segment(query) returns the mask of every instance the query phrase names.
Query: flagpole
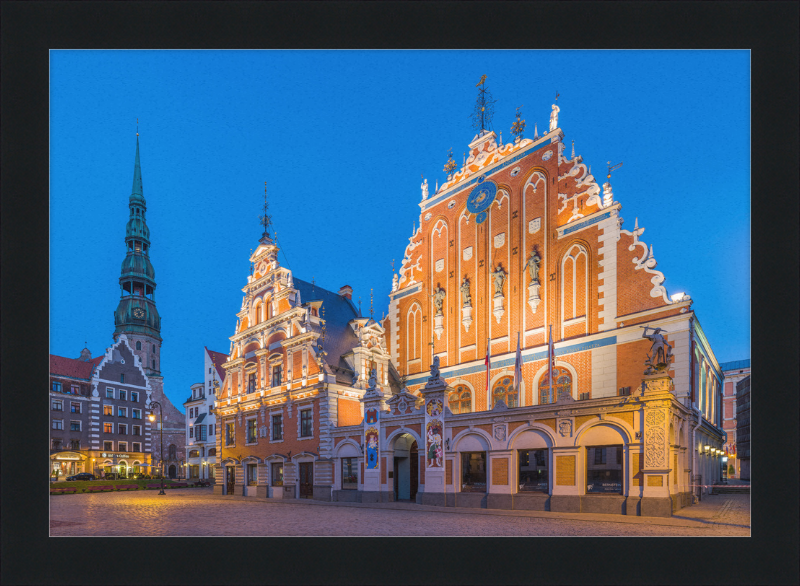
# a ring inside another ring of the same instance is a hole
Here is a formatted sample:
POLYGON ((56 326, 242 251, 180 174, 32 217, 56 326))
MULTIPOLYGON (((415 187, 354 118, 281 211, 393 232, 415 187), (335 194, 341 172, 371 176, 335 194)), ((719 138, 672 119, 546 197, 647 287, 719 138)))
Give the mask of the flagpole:
POLYGON ((548 352, 548 367, 549 389, 549 393, 550 403, 553 403, 553 371, 552 369, 554 357, 554 351, 552 339, 552 325, 550 325, 549 335, 548 352))

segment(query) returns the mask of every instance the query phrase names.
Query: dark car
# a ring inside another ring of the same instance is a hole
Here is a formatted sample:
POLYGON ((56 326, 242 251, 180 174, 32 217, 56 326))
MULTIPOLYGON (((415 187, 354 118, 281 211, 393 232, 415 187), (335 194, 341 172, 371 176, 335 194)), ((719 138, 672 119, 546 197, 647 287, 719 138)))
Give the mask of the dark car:
POLYGON ((67 481, 87 481, 94 480, 97 478, 93 474, 84 472, 66 478, 67 481))

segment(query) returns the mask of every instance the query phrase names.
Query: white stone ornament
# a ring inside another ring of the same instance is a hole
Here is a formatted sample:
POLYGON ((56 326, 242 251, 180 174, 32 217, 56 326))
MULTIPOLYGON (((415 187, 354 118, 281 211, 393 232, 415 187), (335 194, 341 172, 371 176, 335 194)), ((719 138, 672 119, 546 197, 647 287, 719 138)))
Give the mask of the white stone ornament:
POLYGON ((456 204, 456 202, 455 200, 451 200, 448 204, 447 208, 450 209, 454 208, 456 204))
POLYGON ((442 272, 444 269, 444 259, 438 259, 435 263, 435 270, 438 274, 438 272, 442 272))
POLYGON ((501 248, 505 243, 505 234, 504 232, 499 234, 494 237, 494 247, 497 248, 501 248))
POLYGON ((471 259, 473 255, 473 249, 471 246, 466 248, 463 251, 463 261, 467 261, 471 259))
POLYGON ((530 234, 535 234, 540 230, 541 226, 541 217, 530 220, 528 225, 528 229, 530 234))
POLYGON ((542 159, 543 161, 547 161, 548 160, 553 156, 553 151, 551 150, 549 150, 543 154, 542 159))
POLYGON ((427 221, 432 217, 432 215, 429 211, 424 217, 424 220, 427 221))
POLYGON ((516 167, 510 172, 510 176, 513 177, 515 177, 520 173, 521 169, 520 167, 516 167))
POLYGON ((426 200, 428 197, 428 191, 429 193, 427 179, 425 179, 421 185, 422 197, 422 201, 426 200))

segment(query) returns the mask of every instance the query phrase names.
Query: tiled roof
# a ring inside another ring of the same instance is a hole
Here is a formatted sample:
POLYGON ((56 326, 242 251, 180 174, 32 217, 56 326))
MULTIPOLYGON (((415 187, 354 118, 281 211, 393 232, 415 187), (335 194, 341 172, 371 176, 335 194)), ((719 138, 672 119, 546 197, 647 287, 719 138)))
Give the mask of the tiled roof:
POLYGON ((89 361, 83 361, 79 359, 67 358, 50 354, 50 375, 61 376, 86 380, 90 379, 93 371, 97 364, 102 360, 103 356, 97 357, 89 361))
POLYGON ((229 359, 229 356, 230 355, 210 350, 206 347, 204 347, 209 356, 216 367, 218 379, 220 381, 220 385, 224 381, 225 375, 225 370, 220 366, 224 363, 229 359))
POLYGON ((720 363, 720 368, 722 372, 733 370, 742 370, 750 368, 750 359, 745 359, 741 360, 733 361, 730 362, 720 363))
MULTIPOLYGON (((302 303, 306 303, 310 301, 321 300, 325 315, 326 329, 324 348, 326 355, 326 361, 332 366, 343 366, 340 362, 340 357, 345 354, 357 345, 359 339, 348 324, 352 320, 358 317, 355 307, 349 299, 338 294, 327 290, 316 284, 312 284, 295 277, 293 279, 294 287, 299 290, 302 303)), ((317 326, 313 326, 314 332, 321 329, 317 326)))

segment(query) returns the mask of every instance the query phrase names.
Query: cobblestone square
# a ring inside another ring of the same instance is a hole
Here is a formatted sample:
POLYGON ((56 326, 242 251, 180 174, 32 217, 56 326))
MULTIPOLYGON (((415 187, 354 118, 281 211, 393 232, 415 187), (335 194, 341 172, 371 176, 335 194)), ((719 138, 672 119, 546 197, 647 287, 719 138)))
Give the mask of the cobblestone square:
POLYGON ((649 518, 608 515, 431 507, 407 503, 360 504, 352 503, 324 503, 316 501, 272 501, 247 497, 214 496, 209 489, 171 489, 161 496, 154 491, 118 492, 107 494, 83 494, 52 496, 50 502, 50 536, 426 536, 750 536, 750 495, 724 495, 704 496, 702 503, 679 510, 673 518, 649 518))

